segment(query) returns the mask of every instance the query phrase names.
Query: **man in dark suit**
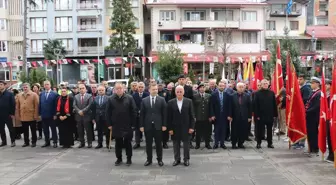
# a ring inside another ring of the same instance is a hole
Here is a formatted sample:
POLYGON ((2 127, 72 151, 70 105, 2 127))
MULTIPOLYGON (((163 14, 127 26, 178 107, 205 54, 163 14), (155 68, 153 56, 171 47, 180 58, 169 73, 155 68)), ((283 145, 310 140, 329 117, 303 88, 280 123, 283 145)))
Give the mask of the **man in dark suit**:
POLYGON ((232 120, 231 125, 231 133, 232 149, 236 149, 237 147, 237 142, 238 144, 238 148, 245 148, 243 144, 247 138, 249 130, 248 129, 248 125, 250 124, 252 115, 251 106, 251 100, 250 96, 246 93, 244 91, 244 83, 239 82, 236 86, 237 92, 232 95, 231 107, 232 109, 230 112, 229 119, 232 120))
POLYGON ((191 135, 194 131, 195 121, 195 117, 194 113, 192 100, 184 97, 184 87, 179 85, 175 89, 176 98, 173 99, 168 102, 168 108, 167 106, 168 112, 168 120, 167 122, 169 133, 172 136, 174 152, 174 156, 175 162, 174 160, 173 166, 177 166, 181 163, 180 150, 180 145, 181 141, 183 142, 184 160, 184 165, 189 167, 190 153, 190 148, 189 144, 191 135))
POLYGON ((106 105, 109 97, 105 95, 106 90, 104 86, 99 86, 98 89, 98 94, 94 100, 92 106, 93 123, 96 124, 98 135, 98 145, 94 148, 97 149, 102 148, 103 146, 103 137, 104 133, 106 137, 106 146, 108 149, 109 140, 110 136, 109 138, 110 133, 107 128, 106 117, 105 115, 106 105))
POLYGON ((91 105, 93 101, 93 99, 91 95, 87 93, 86 88, 84 84, 80 84, 79 87, 80 94, 79 94, 75 96, 73 105, 75 112, 75 118, 77 122, 77 126, 79 137, 79 139, 81 143, 78 148, 83 148, 85 145, 84 135, 86 132, 87 138, 88 148, 92 148, 92 138, 93 140, 92 132, 92 128, 91 124, 94 124, 90 121, 92 121, 92 114, 91 105))
POLYGON ((312 92, 312 91, 311 87, 307 84, 305 80, 305 76, 304 75, 300 75, 298 78, 299 83, 300 87, 300 89, 301 95, 304 103, 305 105, 308 100, 312 92))
POLYGON ((143 99, 149 96, 149 93, 144 91, 145 87, 145 85, 143 82, 139 82, 137 88, 137 92, 133 93, 133 98, 137 107, 138 112, 136 124, 135 129, 135 144, 133 147, 133 149, 136 149, 140 147, 141 137, 142 139, 142 133, 140 130, 140 123, 139 119, 141 106, 141 103, 143 99))
POLYGON ((206 89, 206 93, 210 94, 210 95, 216 91, 217 91, 216 82, 216 80, 214 79, 210 79, 209 82, 209 87, 207 91, 206 89))
POLYGON ((42 119, 43 129, 44 134, 45 138, 45 144, 41 147, 46 147, 50 146, 50 133, 49 128, 51 129, 52 133, 53 147, 56 148, 57 146, 58 136, 56 126, 56 100, 58 99, 58 95, 57 93, 52 91, 51 88, 51 84, 49 81, 45 81, 44 84, 44 88, 45 90, 40 94, 39 113, 42 119))
POLYGON ((4 81, 0 81, 0 130, 0 134, 2 142, 0 146, 1 147, 5 146, 7 145, 7 141, 5 127, 7 125, 10 135, 12 145, 10 146, 14 147, 15 145, 15 135, 13 127, 13 120, 15 112, 15 101, 13 93, 9 92, 5 87, 6 83, 4 81))
MULTIPOLYGON (((182 86, 184 89, 184 97, 185 97, 189 99, 193 100, 193 94, 194 96, 193 90, 191 86, 186 85, 186 79, 185 74, 184 76, 183 74, 178 77, 178 85, 182 86)), ((176 98, 175 87, 172 90, 172 94, 171 98, 173 99, 176 98)), ((192 138, 190 138, 190 148, 192 149, 195 147, 192 144, 192 138)))
POLYGON ((214 92, 211 96, 210 115, 212 121, 214 121, 215 142, 213 148, 217 150, 219 143, 221 148, 225 149, 227 148, 225 145, 224 141, 226 137, 227 133, 227 128, 229 124, 228 119, 230 114, 231 106, 230 97, 229 93, 226 92, 225 89, 226 84, 222 81, 218 83, 218 90, 214 92))
POLYGON ((211 149, 210 142, 211 133, 212 129, 212 125, 210 122, 210 116, 209 112, 210 106, 210 99, 211 95, 206 93, 205 92, 205 86, 202 82, 198 87, 199 94, 194 95, 193 103, 195 112, 196 120, 196 145, 195 149, 199 149, 200 147, 201 138, 203 138, 205 142, 205 146, 207 149, 211 149))
POLYGON ((166 103, 163 97, 158 96, 158 86, 154 84, 150 84, 149 90, 151 95, 145 98, 144 98, 141 104, 140 117, 140 131, 145 133, 146 141, 146 148, 147 160, 144 165, 147 166, 152 165, 153 151, 152 151, 153 137, 155 140, 156 151, 158 163, 159 166, 163 166, 164 164, 162 160, 162 131, 167 131, 166 116, 167 113, 166 108, 166 103))

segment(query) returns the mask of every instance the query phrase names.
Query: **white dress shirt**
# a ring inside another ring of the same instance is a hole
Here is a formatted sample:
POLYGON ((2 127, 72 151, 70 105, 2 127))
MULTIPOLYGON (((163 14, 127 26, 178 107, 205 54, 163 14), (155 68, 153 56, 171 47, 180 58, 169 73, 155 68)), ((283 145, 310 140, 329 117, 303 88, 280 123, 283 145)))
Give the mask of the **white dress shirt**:
POLYGON ((178 100, 177 98, 177 102, 178 108, 181 114, 181 111, 183 103, 183 97, 182 100, 178 100))

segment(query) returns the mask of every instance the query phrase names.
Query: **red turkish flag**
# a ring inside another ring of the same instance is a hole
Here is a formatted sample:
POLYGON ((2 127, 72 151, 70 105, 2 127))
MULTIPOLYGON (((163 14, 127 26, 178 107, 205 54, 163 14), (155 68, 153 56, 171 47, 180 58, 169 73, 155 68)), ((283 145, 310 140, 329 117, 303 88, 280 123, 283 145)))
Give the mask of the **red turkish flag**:
POLYGON ((328 106, 326 94, 325 79, 324 74, 322 71, 321 89, 320 108, 320 118, 319 122, 318 139, 318 146, 321 152, 324 153, 326 152, 326 136, 327 138, 326 131, 326 122, 328 117, 328 106))
MULTIPOLYGON (((332 149, 335 153, 336 149, 336 67, 334 62, 334 64, 332 74, 332 84, 330 94, 330 132, 332 144, 332 149)), ((336 169, 336 159, 334 165, 336 169)))
POLYGON ((303 102, 297 77, 294 66, 291 61, 289 51, 287 54, 287 72, 288 78, 287 76, 286 91, 286 115, 288 130, 288 136, 290 140, 291 143, 296 143, 306 137, 307 132, 306 131, 306 119, 305 108, 303 102))
POLYGON ((281 90, 284 86, 283 76, 281 60, 281 53, 280 46, 280 42, 278 39, 277 48, 276 58, 277 57, 275 68, 272 79, 271 86, 272 91, 275 93, 278 104, 279 102, 280 104, 279 97, 281 90))
POLYGON ((254 91, 258 90, 257 84, 263 79, 263 75, 262 66, 261 62, 259 62, 256 64, 256 68, 255 73, 253 80, 251 89, 252 88, 254 91))

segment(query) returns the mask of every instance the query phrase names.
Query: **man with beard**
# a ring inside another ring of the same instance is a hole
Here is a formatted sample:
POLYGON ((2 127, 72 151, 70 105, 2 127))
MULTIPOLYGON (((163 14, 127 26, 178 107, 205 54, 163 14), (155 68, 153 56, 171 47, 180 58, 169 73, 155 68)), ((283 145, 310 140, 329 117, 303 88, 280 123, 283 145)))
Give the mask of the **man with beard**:
POLYGON ((115 163, 116 166, 119 166, 123 162, 122 157, 122 148, 126 149, 127 162, 126 163, 128 166, 132 164, 132 146, 131 144, 136 121, 137 113, 137 108, 134 100, 132 96, 125 93, 124 89, 123 84, 117 82, 114 88, 115 92, 109 99, 106 106, 106 116, 107 124, 109 125, 109 129, 112 129, 112 134, 115 139, 115 153, 117 160, 115 163))
POLYGON ((229 116, 232 121, 231 124, 231 133, 232 149, 236 149, 237 147, 237 142, 238 144, 238 148, 242 148, 243 149, 245 148, 243 144, 247 138, 248 136, 248 128, 251 121, 252 114, 251 107, 251 101, 250 96, 246 93, 244 92, 244 88, 245 84, 240 82, 236 85, 237 93, 234 93, 232 96, 231 106, 232 110, 230 112, 230 116, 229 116))
POLYGON ((269 84, 268 80, 264 79, 261 82, 261 86, 262 86, 261 90, 257 91, 254 96, 254 116, 257 121, 256 124, 257 129, 256 136, 257 140, 257 144, 256 148, 259 149, 261 148, 261 144, 265 126, 267 127, 267 136, 268 148, 274 148, 272 141, 272 129, 274 120, 278 117, 277 105, 276 102, 275 95, 273 91, 269 90, 269 84))

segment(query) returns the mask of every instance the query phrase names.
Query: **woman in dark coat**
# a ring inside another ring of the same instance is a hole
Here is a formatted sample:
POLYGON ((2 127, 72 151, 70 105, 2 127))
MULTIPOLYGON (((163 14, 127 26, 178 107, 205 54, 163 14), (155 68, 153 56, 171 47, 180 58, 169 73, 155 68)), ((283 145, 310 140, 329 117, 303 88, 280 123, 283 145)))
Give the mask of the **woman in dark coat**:
POLYGON ((71 124, 74 124, 73 119, 71 119, 71 115, 73 108, 73 98, 68 95, 67 93, 67 89, 65 88, 61 90, 61 97, 60 95, 57 101, 57 119, 59 127, 59 144, 65 148, 69 148, 74 145, 73 130, 73 125, 71 124))

